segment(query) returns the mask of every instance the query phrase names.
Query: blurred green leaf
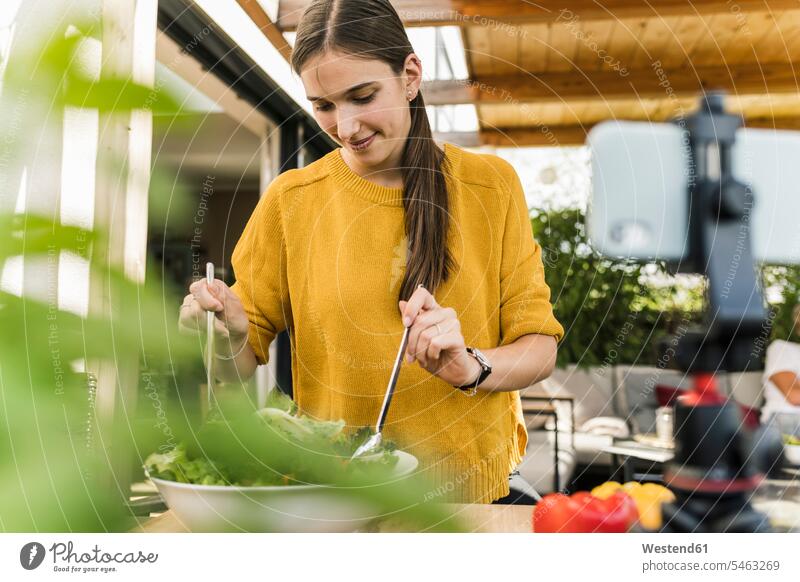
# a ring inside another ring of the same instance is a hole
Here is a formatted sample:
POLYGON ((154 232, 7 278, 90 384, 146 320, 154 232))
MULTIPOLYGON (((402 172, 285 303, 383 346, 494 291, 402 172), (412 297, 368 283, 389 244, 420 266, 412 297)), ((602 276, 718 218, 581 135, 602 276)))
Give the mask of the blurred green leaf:
POLYGON ((96 82, 77 76, 72 76, 67 80, 62 103, 71 106, 97 109, 102 112, 124 112, 134 110, 148 110, 156 114, 174 115, 181 111, 180 105, 165 91, 136 84, 129 79, 103 78, 96 82))
MULTIPOLYGON (((14 215, 7 206, 0 216, 0 272, 10 257, 23 256, 27 259, 49 259, 67 253, 87 259, 94 294, 102 294, 110 308, 102 314, 77 315, 59 308, 59 290, 79 282, 57 279, 59 268, 46 271, 36 285, 47 290, 47 298, 21 297, 0 289, 0 444, 0 531, 125 531, 131 524, 131 516, 125 505, 129 497, 128 482, 117 482, 111 461, 137 463, 131 455, 149 455, 149 445, 165 441, 165 426, 138 422, 127 409, 115 414, 110 426, 99 430, 95 396, 87 375, 74 370, 100 360, 116 366, 118 374, 136 377, 135 362, 155 354, 166 362, 166 372, 198 359, 199 340, 178 335, 177 322, 180 298, 175 289, 157 280, 157 270, 149 269, 146 284, 134 283, 108 264, 107 235, 54 221, 52 216, 14 215)), ((23 163, 53 128, 59 140, 63 106, 93 107, 110 113, 140 109, 173 114, 180 110, 167 91, 149 89, 123 79, 91 78, 93 49, 97 39, 85 35, 99 32, 90 25, 72 28, 67 18, 37 47, 33 38, 12 45, 9 60, 3 63, 2 97, 5 108, 0 118, 0 141, 7 145, 3 155, 4 175, 21 177, 23 163)), ((163 411, 170 415, 167 427, 176 439, 191 434, 192 418, 164 394, 163 411)), ((174 374, 168 389, 176 393, 182 388, 174 374)), ((125 161, 120 158, 117 168, 99 168, 100 172, 126 169, 125 161)), ((7 182, 13 205, 18 185, 7 182)), ((58 216, 58 193, 53 193, 53 215, 58 216)), ((103 395, 119 402, 122 395, 112 392, 103 395)))
POLYGON ((28 215, 0 215, 0 268, 9 257, 25 254, 45 254, 54 250, 70 251, 81 256, 86 256, 89 246, 95 239, 95 234, 80 227, 60 224, 49 218, 27 214, 28 215))

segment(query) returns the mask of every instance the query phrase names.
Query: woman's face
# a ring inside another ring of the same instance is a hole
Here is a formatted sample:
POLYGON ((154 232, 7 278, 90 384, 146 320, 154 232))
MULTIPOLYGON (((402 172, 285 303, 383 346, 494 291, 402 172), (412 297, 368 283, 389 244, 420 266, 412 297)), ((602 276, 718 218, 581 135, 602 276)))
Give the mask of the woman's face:
POLYGON ((307 61, 300 75, 307 95, 313 106, 315 118, 322 129, 344 148, 348 162, 363 173, 399 167, 411 121, 408 94, 416 96, 421 82, 421 64, 415 54, 407 56, 405 70, 398 76, 386 62, 375 59, 367 60, 336 52, 329 52, 307 61))

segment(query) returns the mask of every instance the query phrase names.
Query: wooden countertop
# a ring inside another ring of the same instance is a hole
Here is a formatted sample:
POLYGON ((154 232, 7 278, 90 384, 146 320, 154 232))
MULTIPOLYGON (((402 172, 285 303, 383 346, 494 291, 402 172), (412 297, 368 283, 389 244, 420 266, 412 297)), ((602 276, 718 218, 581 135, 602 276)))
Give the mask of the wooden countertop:
MULTIPOLYGON (((533 506, 515 505, 450 504, 449 506, 469 531, 487 533, 530 533, 533 506)), ((170 510, 159 515, 145 519, 139 526, 131 530, 132 532, 147 533, 188 533, 187 529, 170 510)), ((400 520, 390 519, 374 523, 367 531, 382 532, 410 532, 415 530, 400 520)))

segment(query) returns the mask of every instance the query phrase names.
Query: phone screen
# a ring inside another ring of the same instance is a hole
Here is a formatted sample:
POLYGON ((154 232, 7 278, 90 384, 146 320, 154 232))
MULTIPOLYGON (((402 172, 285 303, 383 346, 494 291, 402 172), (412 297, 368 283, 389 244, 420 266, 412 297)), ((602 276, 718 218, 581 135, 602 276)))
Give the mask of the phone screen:
MULTIPOLYGON (((601 254, 616 258, 629 258, 646 261, 661 260, 677 263, 685 257, 687 248, 691 151, 687 133, 678 124, 610 121, 598 125, 590 131, 587 142, 591 150, 592 192, 587 218, 590 242, 601 254)), ((800 132, 759 129, 739 129, 732 153, 733 175, 754 191, 754 205, 748 226, 754 256, 757 261, 786 264, 800 263, 800 132)))

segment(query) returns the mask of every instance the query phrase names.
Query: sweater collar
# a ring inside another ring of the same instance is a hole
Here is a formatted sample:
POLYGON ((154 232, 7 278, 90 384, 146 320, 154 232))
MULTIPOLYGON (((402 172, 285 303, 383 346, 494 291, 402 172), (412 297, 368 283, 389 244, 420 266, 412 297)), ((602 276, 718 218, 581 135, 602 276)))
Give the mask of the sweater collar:
MULTIPOLYGON (((337 183, 347 190, 365 199, 377 204, 393 206, 403 206, 403 187, 392 188, 380 185, 364 178, 352 170, 342 158, 342 148, 337 148, 328 157, 328 167, 331 174, 337 183)), ((450 144, 445 143, 443 147, 445 155, 454 171, 456 166, 458 149, 450 144)))

